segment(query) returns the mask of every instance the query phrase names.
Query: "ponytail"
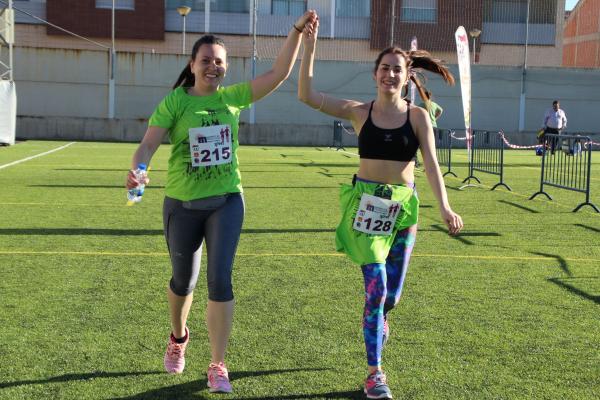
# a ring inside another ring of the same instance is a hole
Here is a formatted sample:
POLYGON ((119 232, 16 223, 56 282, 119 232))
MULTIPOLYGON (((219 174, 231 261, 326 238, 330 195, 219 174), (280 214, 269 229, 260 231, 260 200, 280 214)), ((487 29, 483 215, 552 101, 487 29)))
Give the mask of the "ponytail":
POLYGON ((408 65, 409 73, 411 69, 424 69, 442 76, 443 79, 450 85, 454 85, 455 81, 453 76, 447 67, 446 67, 441 60, 432 58, 430 54, 426 51, 420 50, 408 51, 408 65))
POLYGON ((191 69, 189 62, 180 74, 179 77, 173 87, 173 89, 175 89, 179 87, 179 86, 190 87, 194 86, 195 82, 195 77, 191 70, 191 69))

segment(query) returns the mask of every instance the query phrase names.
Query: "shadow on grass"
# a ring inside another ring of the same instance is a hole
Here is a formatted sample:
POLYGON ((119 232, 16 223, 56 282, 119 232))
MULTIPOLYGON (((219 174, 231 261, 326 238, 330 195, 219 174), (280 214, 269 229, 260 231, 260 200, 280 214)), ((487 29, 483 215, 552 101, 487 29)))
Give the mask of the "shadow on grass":
MULTIPOLYGON (((469 245, 474 245, 473 242, 465 238, 465 236, 476 237, 498 237, 503 235, 496 232, 461 232, 459 235, 450 237, 454 239, 458 240, 463 243, 469 245)), ((449 232, 445 226, 435 224, 431 225, 432 231, 438 231, 446 233, 449 232)), ((426 231, 426 229, 419 229, 422 231, 426 231)))
MULTIPOLYGON (((151 400, 166 399, 189 400, 199 400, 208 399, 201 392, 207 392, 207 379, 201 379, 193 381, 156 389, 130 396, 114 398, 111 400, 151 400)), ((279 374, 306 371, 323 371, 323 368, 316 368, 312 369, 306 368, 299 368, 295 369, 270 370, 264 371, 248 371, 230 372, 229 377, 235 388, 235 380, 242 379, 248 377, 256 377, 275 374, 279 374)), ((247 398, 250 399, 294 399, 323 397, 323 395, 307 395, 310 397, 300 396, 289 397, 277 395, 278 396, 247 398)), ((222 398, 234 398, 224 394, 222 398)), ((335 397, 339 399, 345 397, 335 397)), ((239 397, 234 397, 239 400, 239 397)))
POLYGON ((572 272, 571 272, 565 259, 561 256, 552 254, 537 252, 531 252, 531 254, 533 254, 545 257, 554 259, 558 262, 561 269, 570 277, 572 277, 572 272))
POLYGON ((242 233, 249 234, 255 234, 276 233, 334 233, 336 228, 326 228, 322 229, 312 228, 299 228, 297 229, 242 229, 242 233))
POLYGON ((523 210, 527 211, 531 213, 539 213, 539 211, 533 209, 510 201, 504 200, 498 200, 498 202, 510 205, 523 210))
POLYGON ((82 235, 105 236, 152 236, 163 235, 164 231, 161 229, 144 229, 114 229, 92 228, 26 228, 22 229, 12 228, 4 228, 0 230, 0 236, 7 235, 56 235, 77 236, 82 235))
POLYGON ((353 391, 337 392, 333 392, 310 394, 288 395, 284 395, 261 397, 239 397, 235 400, 284 400, 307 399, 320 399, 324 398, 329 399, 365 399, 365 395, 362 390, 357 390, 353 391))
MULTIPOLYGON (((62 184, 40 184, 38 185, 29 185, 29 187, 57 188, 83 188, 90 189, 88 188, 99 189, 121 189, 125 190, 124 185, 84 185, 62 184)), ((334 186, 244 186, 245 189, 339 189, 339 185, 334 186)), ((150 185, 149 188, 152 189, 164 189, 165 186, 150 185)))
POLYGON ((85 381, 98 378, 116 378, 134 376, 153 375, 164 374, 164 371, 147 371, 143 372, 97 372, 73 374, 67 374, 45 379, 8 382, 0 382, 0 389, 12 387, 31 385, 78 381, 85 381))
MULTIPOLYGON (((82 235, 99 236, 162 236, 164 233, 162 229, 120 229, 98 228, 25 228, 21 229, 15 228, 0 228, 0 236, 21 235, 42 235, 46 236, 51 235, 78 236, 82 235)), ((242 234, 275 234, 298 233, 335 233, 335 228, 298 228, 294 229, 243 229, 242 234)))
MULTIPOLYGON (((123 168, 56 168, 53 170, 58 171, 91 171, 112 172, 122 172, 126 174, 128 170, 123 168)), ((152 167, 151 172, 167 172, 167 170, 165 169, 157 169, 153 168, 152 167)))
POLYGON ((580 224, 574 224, 574 226, 581 227, 590 230, 594 232, 600 233, 600 229, 586 225, 580 224))
POLYGON ((325 176, 328 177, 332 178, 338 176, 349 176, 349 174, 347 173, 331 173, 327 172, 317 171, 317 173, 325 176))
POLYGON ((244 185, 244 189, 339 189, 339 185, 331 186, 248 186, 244 185))
POLYGON ((306 155, 304 154, 288 154, 280 153, 281 157, 285 158, 292 157, 303 157, 306 155))
MULTIPOLYGON (((63 184, 39 184, 37 185, 29 185, 28 187, 54 188, 83 188, 90 189, 88 188, 99 189, 120 189, 125 190, 125 185, 85 185, 63 184)), ((163 189, 166 187, 164 186, 150 185, 149 188, 159 189, 163 189)))
POLYGON ((592 301, 595 303, 600 305, 600 296, 595 296, 580 289, 568 283, 564 282, 559 278, 549 278, 548 281, 555 284, 560 287, 584 299, 592 301))
POLYGON ((330 167, 328 168, 343 167, 351 167, 356 168, 358 164, 356 163, 299 163, 298 165, 302 167, 318 167, 325 168, 330 167))

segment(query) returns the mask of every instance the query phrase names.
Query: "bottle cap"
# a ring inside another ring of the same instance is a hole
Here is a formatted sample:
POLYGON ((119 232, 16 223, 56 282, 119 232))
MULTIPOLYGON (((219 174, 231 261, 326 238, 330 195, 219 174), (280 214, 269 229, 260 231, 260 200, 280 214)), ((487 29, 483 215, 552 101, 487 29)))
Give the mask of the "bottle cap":
POLYGON ((147 165, 143 163, 139 163, 141 164, 138 164, 138 169, 141 170, 145 170, 147 169, 147 165))

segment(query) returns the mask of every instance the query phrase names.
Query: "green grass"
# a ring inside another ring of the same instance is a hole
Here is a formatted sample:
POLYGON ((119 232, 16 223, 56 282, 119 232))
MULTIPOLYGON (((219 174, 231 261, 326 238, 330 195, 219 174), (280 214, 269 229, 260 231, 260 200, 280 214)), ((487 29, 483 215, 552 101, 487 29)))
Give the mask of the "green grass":
MULTIPOLYGON (((362 304, 362 278, 359 268, 333 250, 333 234, 339 215, 337 196, 339 183, 348 182, 357 165, 356 157, 324 148, 242 147, 240 153, 247 211, 234 272, 237 307, 228 358, 235 394, 211 395, 206 391, 204 372, 210 357, 203 315, 206 299, 206 278, 201 274, 189 325, 192 333, 185 374, 173 377, 162 372, 162 357, 169 329, 165 290, 171 271, 162 234, 161 210, 169 146, 162 146, 153 161, 152 182, 141 205, 125 208, 124 179, 135 144, 77 143, 62 150, 0 170, 0 399, 358 399, 366 370, 361 328, 362 304)), ((593 399, 600 393, 600 216, 587 207, 575 214, 570 211, 585 199, 583 194, 548 187, 554 201, 527 198, 539 189, 539 158, 530 151, 507 151, 505 180, 514 190, 489 190, 498 180, 494 175, 478 174, 483 185, 457 190, 467 173, 465 151, 455 153, 457 178, 445 178, 452 206, 465 220, 465 231, 455 239, 446 234, 427 180, 420 171, 416 179, 422 206, 418 238, 400 305, 390 316, 392 336, 384 353, 384 367, 396 399, 593 399)), ((31 141, 0 149, 0 166, 56 148, 67 143, 31 141)), ((592 201, 600 206, 600 153, 593 154, 592 201)))

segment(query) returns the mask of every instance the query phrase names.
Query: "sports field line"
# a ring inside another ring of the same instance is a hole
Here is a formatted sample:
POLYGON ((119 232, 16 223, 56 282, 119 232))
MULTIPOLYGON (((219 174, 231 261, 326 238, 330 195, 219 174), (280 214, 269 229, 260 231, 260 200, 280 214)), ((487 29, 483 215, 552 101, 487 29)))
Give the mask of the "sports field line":
POLYGON ((76 143, 77 142, 71 142, 64 145, 62 146, 49 151, 32 156, 3 165, 0 165, 0 169, 6 168, 26 161, 46 155, 50 154, 68 147, 76 143))
MULTIPOLYGON (((168 252, 126 252, 76 251, 44 251, 22 250, 0 250, 0 255, 55 255, 78 256, 137 256, 168 257, 168 252)), ((533 256, 510 256, 488 255, 471 255, 449 254, 436 254, 416 253, 411 257, 432 258, 478 259, 485 260, 509 260, 532 261, 548 261, 555 260, 555 257, 533 256)), ((250 257, 285 257, 289 256, 298 257, 345 257, 345 254, 339 253, 252 253, 238 252, 235 256, 250 257)), ((588 258, 562 258, 567 261, 592 262, 599 263, 600 259, 588 258)))

